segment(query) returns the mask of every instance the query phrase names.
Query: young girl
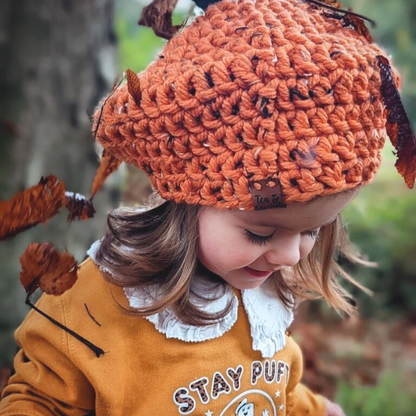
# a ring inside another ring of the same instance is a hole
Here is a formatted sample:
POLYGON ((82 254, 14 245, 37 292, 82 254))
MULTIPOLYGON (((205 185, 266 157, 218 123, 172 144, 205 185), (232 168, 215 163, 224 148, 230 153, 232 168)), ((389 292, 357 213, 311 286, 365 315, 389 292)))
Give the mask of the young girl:
POLYGON ((338 252, 348 253, 339 213, 355 196, 359 188, 371 180, 380 163, 380 154, 385 139, 386 115, 379 62, 384 53, 367 39, 359 18, 299 0, 226 0, 209 6, 205 14, 170 40, 156 62, 138 76, 128 73, 128 83, 116 89, 96 115, 97 136, 109 156, 134 164, 147 172, 158 194, 165 200, 146 210, 122 207, 109 215, 109 233, 89 250, 90 258, 81 265, 77 284, 62 296, 42 296, 38 307, 105 351, 99 357, 78 340, 33 311, 15 334, 21 348, 15 359, 16 372, 3 392, 0 415, 202 415, 209 416, 344 415, 339 407, 301 385, 302 361, 300 350, 287 331, 292 321, 295 302, 304 296, 319 295, 340 312, 352 313, 352 300, 335 279, 342 272, 333 259, 338 252))

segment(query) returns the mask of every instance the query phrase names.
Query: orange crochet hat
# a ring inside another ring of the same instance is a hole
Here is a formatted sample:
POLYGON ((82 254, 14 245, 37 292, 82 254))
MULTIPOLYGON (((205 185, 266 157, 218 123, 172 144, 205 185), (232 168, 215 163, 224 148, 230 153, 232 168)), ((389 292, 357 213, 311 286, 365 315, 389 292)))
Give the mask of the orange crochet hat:
MULTIPOLYGON (((205 14, 183 29, 169 41, 156 61, 138 75, 128 71, 128 82, 115 90, 96 116, 96 136, 108 153, 147 172, 153 185, 163 198, 189 204, 211 205, 222 208, 258 209, 267 193, 278 207, 293 201, 306 202, 317 196, 337 193, 368 183, 373 177, 380 164, 388 114, 382 92, 382 75, 380 59, 388 65, 384 52, 369 40, 369 34, 353 25, 346 28, 346 21, 302 0, 225 0, 208 7, 205 14)), ((398 84, 398 77, 390 75, 398 84)))

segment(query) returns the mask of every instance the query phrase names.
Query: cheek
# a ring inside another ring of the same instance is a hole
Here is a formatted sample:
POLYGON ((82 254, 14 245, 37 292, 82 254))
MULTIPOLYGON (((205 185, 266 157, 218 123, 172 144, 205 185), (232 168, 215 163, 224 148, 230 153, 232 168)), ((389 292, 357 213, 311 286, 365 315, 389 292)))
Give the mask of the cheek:
POLYGON ((223 270, 224 271, 243 267, 253 262, 258 254, 251 244, 245 241, 243 237, 232 230, 227 230, 224 228, 214 233, 201 233, 198 242, 198 257, 204 266, 213 271, 223 270))
POLYGON ((314 247, 317 241, 309 237, 305 237, 305 241, 302 242, 300 249, 300 256, 302 259, 308 256, 314 247))
POLYGON ((201 236, 198 240, 197 251, 198 258, 205 263, 208 259, 212 258, 212 256, 216 254, 215 248, 215 244, 209 240, 205 239, 201 236))
POLYGON ((198 243, 198 258, 205 264, 209 262, 225 265, 226 264, 237 264, 250 263, 250 258, 254 255, 254 250, 248 250, 244 242, 231 241, 220 234, 205 236, 200 236, 198 243))
POLYGON ((224 234, 220 231, 216 233, 212 232, 212 230, 204 228, 200 232, 198 242, 197 251, 199 260, 209 269, 213 270, 212 269, 213 264, 218 264, 219 267, 222 267, 222 259, 224 255, 224 249, 226 249, 222 243, 221 245, 221 241, 224 241, 224 234))

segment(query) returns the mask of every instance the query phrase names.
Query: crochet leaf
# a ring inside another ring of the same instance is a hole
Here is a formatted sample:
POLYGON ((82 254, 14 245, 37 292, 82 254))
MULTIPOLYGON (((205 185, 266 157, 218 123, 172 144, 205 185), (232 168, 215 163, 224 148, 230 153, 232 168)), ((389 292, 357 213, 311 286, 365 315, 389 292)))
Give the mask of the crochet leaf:
POLYGON ((373 43, 373 39, 371 35, 362 18, 356 15, 345 15, 342 20, 343 24, 343 27, 347 27, 350 26, 354 28, 356 32, 365 38, 369 43, 373 43))
POLYGON ((393 78, 391 67, 387 58, 378 54, 377 59, 380 70, 381 82, 381 92, 387 112, 387 118, 386 129, 392 144, 396 150, 397 160, 395 166, 404 179, 406 184, 409 188, 413 188, 416 177, 416 138, 409 120, 401 100, 400 95, 393 78))
POLYGON ((64 183, 51 175, 41 179, 38 184, 26 190, 19 192, 11 200, 0 202, 0 240, 14 236, 21 232, 38 224, 46 221, 58 213, 60 209, 66 204, 64 183))
POLYGON ((130 95, 131 95, 135 102, 138 107, 140 105, 141 97, 140 82, 139 78, 135 72, 134 72, 129 69, 127 69, 126 73, 128 90, 130 95))
POLYGON ((153 0, 150 4, 143 9, 142 14, 139 20, 138 24, 144 26, 151 27, 156 35, 168 40, 172 38, 180 26, 172 26, 172 14, 178 0, 153 0))
POLYGON ((79 220, 83 220, 88 219, 93 217, 95 213, 95 210, 91 201, 92 200, 87 200, 84 196, 77 193, 69 192, 65 192, 66 202, 66 207, 69 212, 67 220, 70 221, 79 220))
POLYGON ((44 244, 32 243, 27 248, 20 258, 22 269, 20 276, 20 280, 29 297, 39 286, 44 293, 55 295, 60 295, 73 286, 77 279, 77 274, 78 266, 76 261, 73 256, 66 252, 58 252, 51 244, 45 243, 44 244))
MULTIPOLYGON (((117 158, 105 149, 102 154, 101 161, 100 165, 96 173, 92 186, 92 194, 91 199, 93 199, 95 195, 101 188, 107 177, 111 174, 118 169, 121 163, 121 160, 117 158)), ((136 77, 138 75, 134 74, 136 77)))

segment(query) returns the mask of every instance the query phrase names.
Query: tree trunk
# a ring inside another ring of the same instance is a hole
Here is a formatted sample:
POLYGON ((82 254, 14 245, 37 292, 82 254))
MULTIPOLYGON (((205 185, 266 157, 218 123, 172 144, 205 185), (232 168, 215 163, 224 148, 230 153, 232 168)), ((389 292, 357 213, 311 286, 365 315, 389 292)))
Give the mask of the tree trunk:
MULTIPOLYGON (((67 190, 79 192, 88 197, 98 161, 91 132, 91 127, 87 112, 92 113, 100 98, 110 90, 116 76, 114 55, 116 39, 113 30, 113 0, 2 0, 0 8, 0 135, 0 200, 7 200, 19 190, 35 185, 42 176, 52 174, 63 180, 67 190)), ((63 213, 54 218, 46 225, 40 225, 11 239, 0 242, 1 277, 0 282, 0 366, 9 365, 15 349, 12 338, 12 332, 27 312, 24 289, 19 285, 19 257, 30 242, 52 242, 60 248, 66 248, 81 262, 89 245, 103 234, 105 227, 105 216, 111 204, 109 193, 101 192, 94 201, 97 213, 94 219, 84 222, 67 224, 63 213)))

